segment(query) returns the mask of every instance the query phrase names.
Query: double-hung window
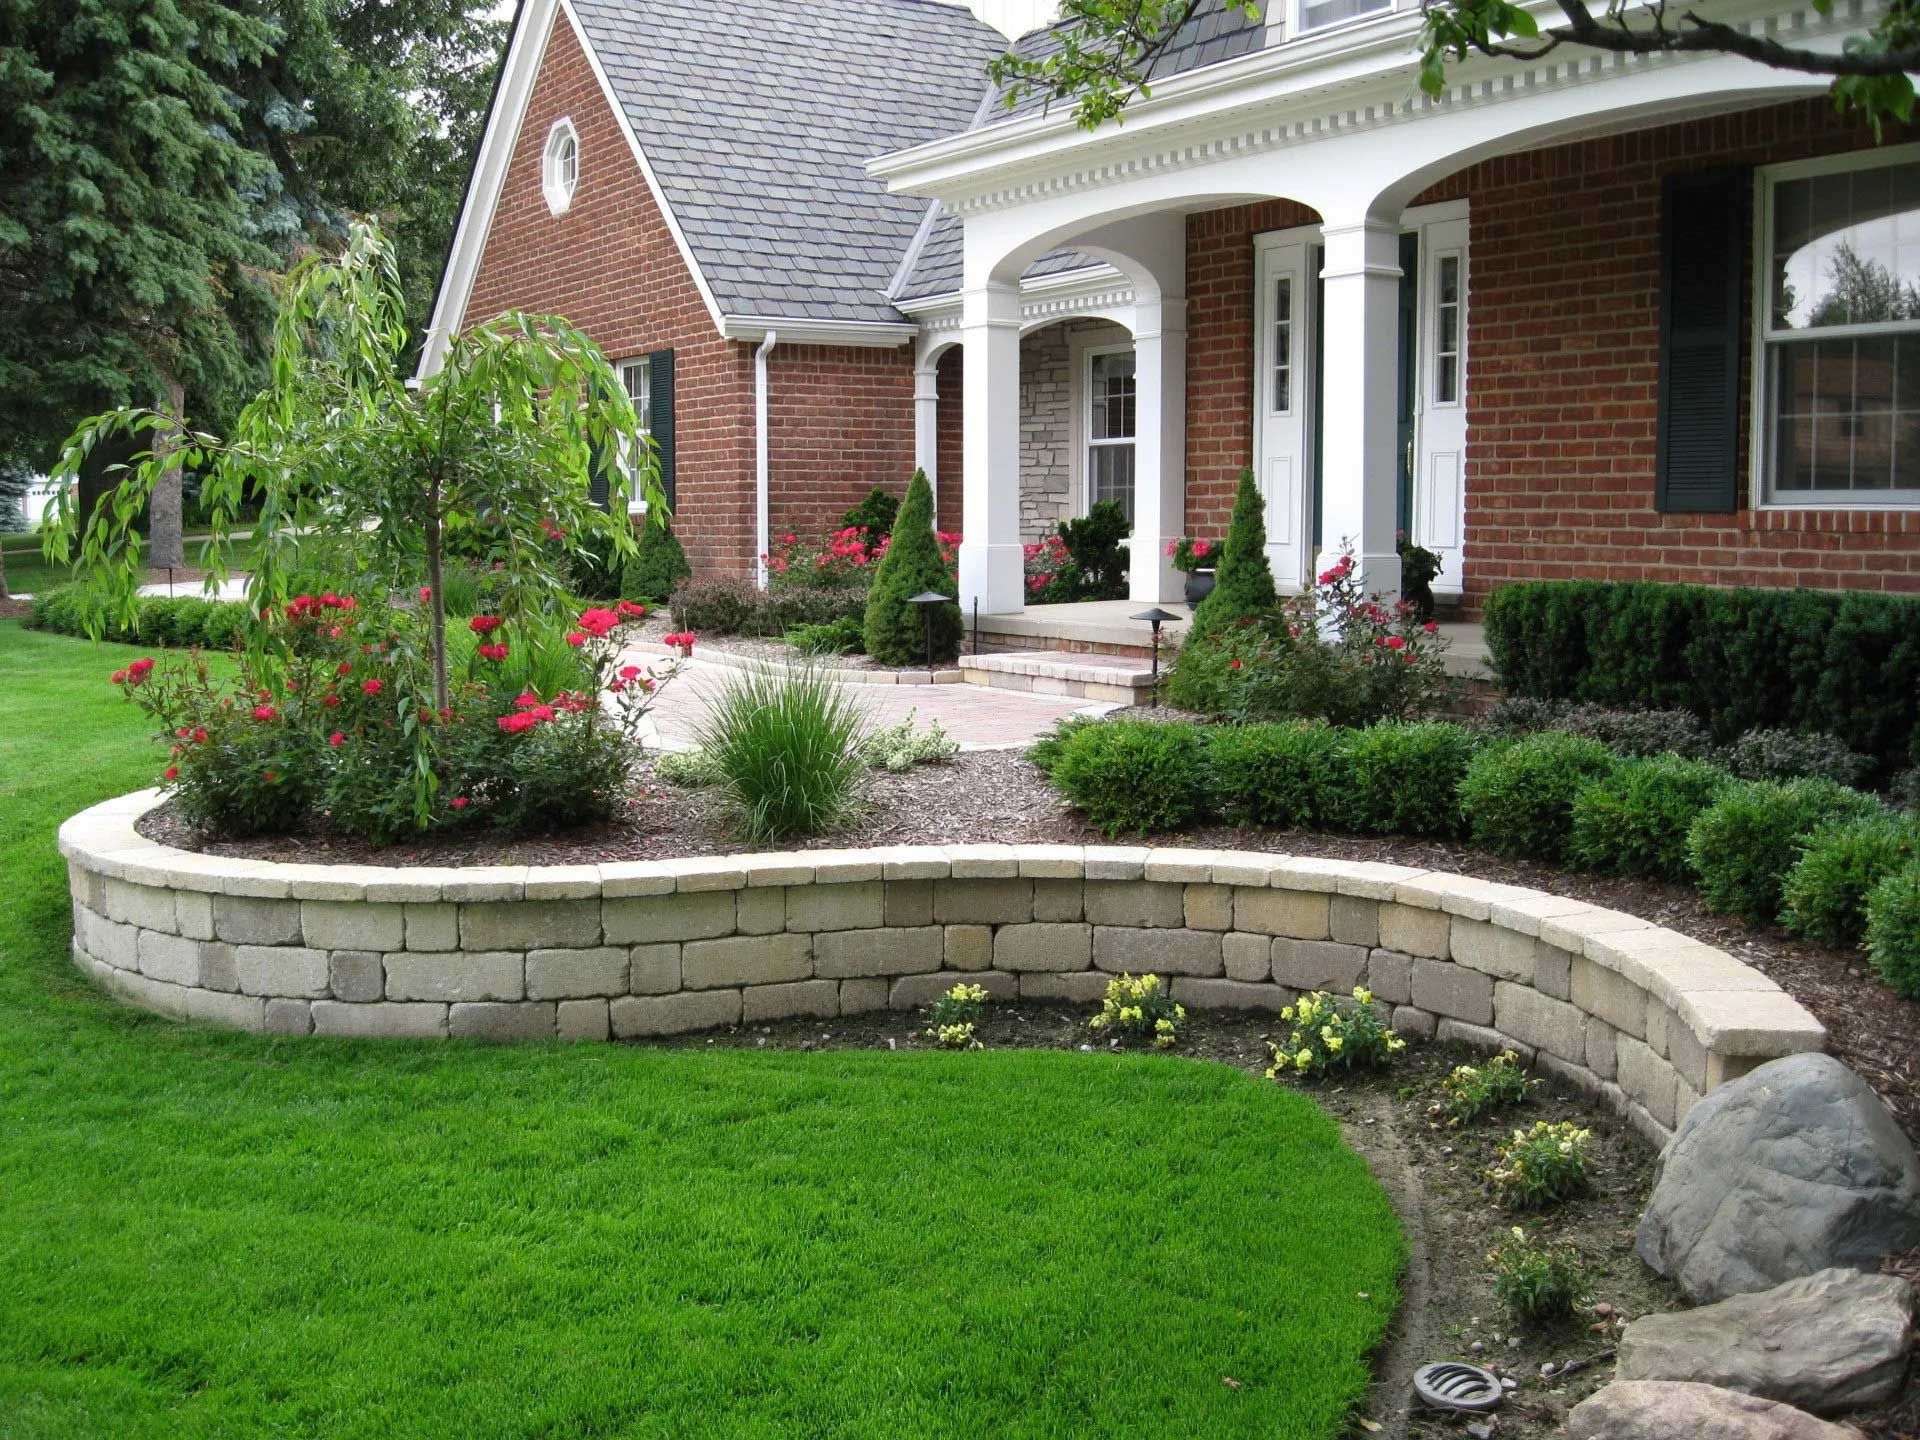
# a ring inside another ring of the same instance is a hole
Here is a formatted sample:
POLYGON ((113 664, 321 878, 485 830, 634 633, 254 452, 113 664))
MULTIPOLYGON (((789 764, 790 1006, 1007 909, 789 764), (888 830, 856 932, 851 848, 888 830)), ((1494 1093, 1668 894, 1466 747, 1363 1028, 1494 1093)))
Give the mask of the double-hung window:
POLYGON ((1756 301, 1756 459, 1764 468, 1766 501, 1777 505, 1920 506, 1920 144, 1767 168, 1759 177, 1760 271, 1756 301))
POLYGON ((1135 442, 1137 419, 1136 364, 1132 348, 1094 350, 1087 353, 1087 394, 1088 398, 1086 471, 1088 504, 1111 500, 1119 504, 1131 525, 1134 515, 1135 442))
POLYGON ((1297 0, 1295 33, 1300 35, 1334 26, 1375 14, 1388 12, 1393 8, 1392 0, 1297 0))
POLYGON ((649 435, 652 409, 652 357, 643 357, 620 363, 619 374, 638 418, 637 437, 621 450, 620 465, 629 482, 629 508, 631 513, 644 513, 647 507, 639 488, 636 469, 649 435))

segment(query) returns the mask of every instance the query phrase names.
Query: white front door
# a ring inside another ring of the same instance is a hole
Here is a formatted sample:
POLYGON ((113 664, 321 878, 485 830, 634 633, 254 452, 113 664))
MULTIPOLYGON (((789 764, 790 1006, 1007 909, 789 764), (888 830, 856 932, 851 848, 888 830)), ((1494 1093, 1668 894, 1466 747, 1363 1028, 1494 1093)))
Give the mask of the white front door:
POLYGON ((1265 505, 1269 560, 1277 587, 1285 594, 1302 590, 1314 545, 1310 526, 1313 353, 1310 325, 1314 279, 1309 264, 1319 231, 1314 228, 1261 235, 1256 242, 1255 430, 1254 469, 1265 505))
POLYGON ((1462 590, 1465 537, 1466 439, 1466 375, 1468 224, 1464 206, 1458 203, 1409 211, 1408 224, 1419 233, 1419 350, 1416 376, 1416 436, 1412 483, 1412 540, 1439 555, 1443 567, 1433 586, 1436 593, 1459 595, 1462 590))

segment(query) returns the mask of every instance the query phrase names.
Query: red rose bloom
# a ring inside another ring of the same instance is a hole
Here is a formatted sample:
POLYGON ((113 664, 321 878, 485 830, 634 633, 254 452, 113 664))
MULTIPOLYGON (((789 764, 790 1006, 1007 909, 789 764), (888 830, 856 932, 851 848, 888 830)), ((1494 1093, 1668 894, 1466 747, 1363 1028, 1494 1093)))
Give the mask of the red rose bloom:
POLYGON ((344 743, 345 737, 343 732, 335 731, 328 738, 329 745, 334 748, 340 748, 344 743))
POLYGON ((384 688, 383 682, 376 678, 371 678, 362 683, 362 692, 370 697, 379 695, 384 688))
POLYGON ((577 630, 568 633, 565 637, 566 643, 573 647, 577 648, 583 645, 588 637, 584 632, 577 630))
POLYGON ((497 724, 501 730, 510 734, 521 733, 532 728, 539 723, 530 712, 522 711, 499 717, 497 724))
POLYGON ((163 779, 168 782, 176 781, 180 773, 179 768, 175 765, 170 765, 163 771, 163 779))
POLYGON ((597 607, 584 610, 578 620, 579 628, 596 638, 603 638, 620 624, 620 616, 614 611, 597 607))
POLYGON ((263 703, 255 706, 252 712, 253 718, 260 721, 270 721, 276 718, 277 712, 273 704, 263 703))
POLYGON ((450 803, 452 809, 459 811, 466 809, 470 803, 469 797, 463 795, 453 797, 450 803))
POLYGON ((469 620, 469 627, 475 634, 484 635, 491 633, 500 627, 503 622, 500 617, 488 615, 476 615, 469 620))

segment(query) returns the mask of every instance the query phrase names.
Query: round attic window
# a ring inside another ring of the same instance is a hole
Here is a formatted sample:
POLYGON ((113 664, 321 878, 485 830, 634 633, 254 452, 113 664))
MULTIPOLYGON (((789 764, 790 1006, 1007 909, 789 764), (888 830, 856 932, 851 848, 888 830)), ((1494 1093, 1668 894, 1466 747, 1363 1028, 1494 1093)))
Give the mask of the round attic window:
POLYGON ((543 191, 549 209, 556 216, 565 213, 570 207, 579 176, 579 138, 570 120, 563 118, 555 123, 550 132, 543 154, 543 191))

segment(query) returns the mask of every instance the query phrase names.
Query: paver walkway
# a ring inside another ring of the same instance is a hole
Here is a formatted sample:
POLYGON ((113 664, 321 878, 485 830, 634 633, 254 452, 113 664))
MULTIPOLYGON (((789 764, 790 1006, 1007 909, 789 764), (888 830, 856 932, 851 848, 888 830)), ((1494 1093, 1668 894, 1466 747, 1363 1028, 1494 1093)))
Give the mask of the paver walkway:
MULTIPOLYGON (((966 749, 1020 748, 1049 730, 1060 718, 1077 712, 1104 713, 1114 707, 1073 697, 1003 691, 965 684, 894 684, 886 685, 847 685, 846 692, 874 726, 896 725, 911 712, 920 727, 936 721, 966 749)), ((703 661, 696 655, 662 694, 649 716, 648 744, 665 749, 687 749, 715 699, 743 672, 728 666, 703 661)), ((629 651, 625 659, 654 673, 671 663, 645 651, 629 651)))

